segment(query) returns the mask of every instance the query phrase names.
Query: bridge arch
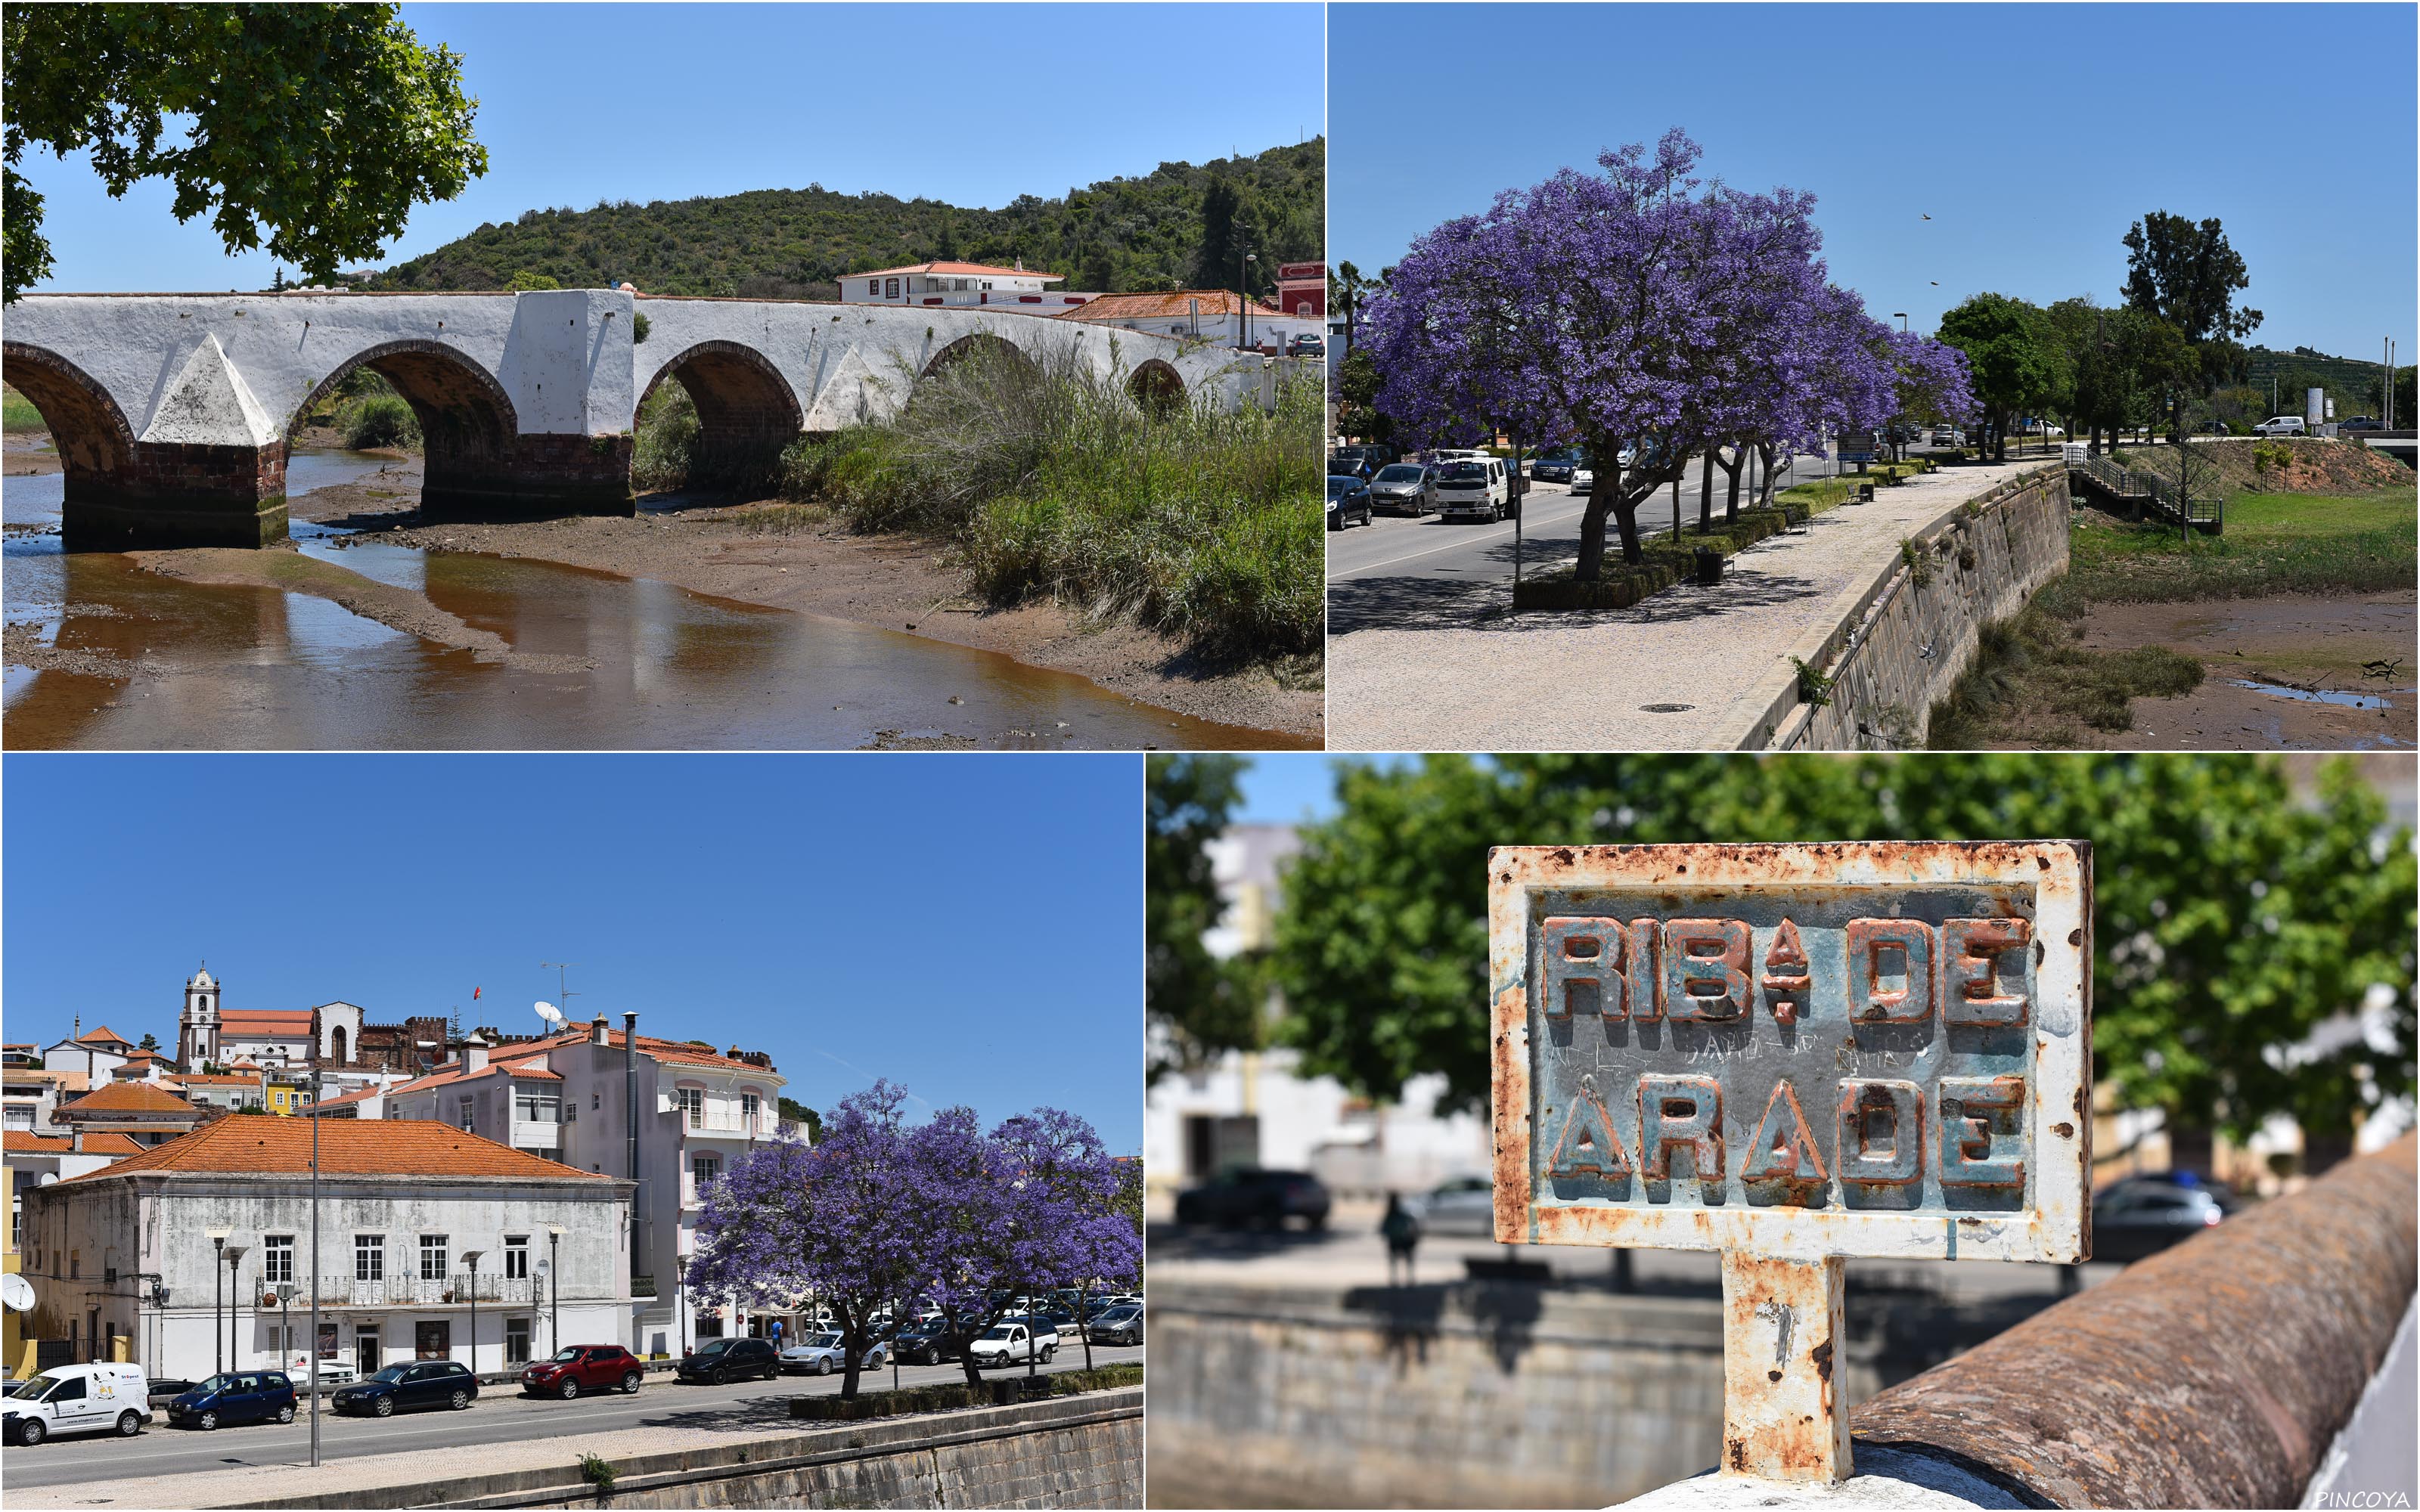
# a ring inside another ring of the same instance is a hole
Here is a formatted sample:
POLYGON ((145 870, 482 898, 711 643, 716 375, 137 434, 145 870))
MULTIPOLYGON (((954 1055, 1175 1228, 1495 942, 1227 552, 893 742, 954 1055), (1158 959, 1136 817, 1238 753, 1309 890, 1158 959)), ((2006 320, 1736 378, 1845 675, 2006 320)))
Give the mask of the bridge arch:
POLYGON ((649 380, 637 404, 641 411, 667 378, 675 379, 689 395, 697 411, 700 432, 690 459, 690 483, 709 487, 743 486, 762 480, 784 448, 803 430, 804 415, 795 390, 768 358, 751 347, 726 340, 707 340, 692 345, 663 364, 649 380))
POLYGON ((66 496, 72 499, 123 486, 132 475, 136 439, 119 406, 101 384, 74 363, 42 347, 12 340, 0 343, 0 375, 31 402, 41 415, 63 463, 66 496))
POLYGON ((519 425, 515 406, 503 385, 477 362, 444 343, 414 338, 381 343, 351 355, 323 378, 287 420, 287 440, 289 447, 310 415, 357 369, 367 368, 383 376, 411 409, 423 433, 425 455, 423 505, 464 488, 484 486, 514 462, 519 425))
POLYGON ((951 341, 935 353, 919 375, 920 379, 931 378, 957 363, 979 356, 990 361, 1019 365, 1029 372, 1039 371, 1032 357, 1015 342, 987 331, 977 331, 951 341))
POLYGON ((1153 358, 1140 363, 1129 377, 1126 385, 1128 393, 1144 411, 1156 417, 1163 416, 1183 407, 1187 397, 1183 379, 1174 367, 1163 360, 1153 358))

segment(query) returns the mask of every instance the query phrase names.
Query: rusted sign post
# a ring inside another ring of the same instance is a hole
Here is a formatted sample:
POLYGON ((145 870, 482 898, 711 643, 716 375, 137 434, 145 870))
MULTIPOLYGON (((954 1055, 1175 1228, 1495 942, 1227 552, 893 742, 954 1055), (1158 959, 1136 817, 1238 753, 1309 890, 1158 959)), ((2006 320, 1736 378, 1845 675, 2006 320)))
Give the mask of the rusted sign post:
POLYGON ((1832 1365, 1842 1318, 1844 1256, 2076 1262, 2089 1256, 2091 880, 2088 845, 2074 841, 1493 849, 1489 857, 1496 1228, 1498 1242, 1721 1250, 1725 1322, 1725 1473, 1783 1481, 1843 1481, 1852 1472, 1847 1410, 1832 1365))

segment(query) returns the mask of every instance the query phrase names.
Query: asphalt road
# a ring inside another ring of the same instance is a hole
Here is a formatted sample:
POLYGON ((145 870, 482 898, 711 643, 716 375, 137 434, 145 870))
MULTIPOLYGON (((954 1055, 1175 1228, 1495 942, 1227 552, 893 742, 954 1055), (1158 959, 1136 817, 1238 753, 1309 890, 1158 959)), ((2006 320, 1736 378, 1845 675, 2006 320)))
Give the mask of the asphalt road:
MULTIPOLYGON (((1466 625, 1489 608, 1509 609, 1515 553, 1513 522, 1488 525, 1381 514, 1371 527, 1356 526, 1327 534, 1328 629, 1331 636, 1372 627, 1415 628, 1437 625, 1466 625)), ((1525 571, 1567 563, 1577 555, 1580 520, 1588 502, 1560 485, 1531 481, 1521 525, 1525 571)), ((1637 511, 1642 536, 1668 533, 1672 526, 1669 486, 1637 511)), ((1680 488, 1683 523, 1696 519, 1704 459, 1693 460, 1680 488)), ((1833 464, 1808 456, 1781 477, 1782 486, 1830 474, 1833 464)), ((1715 470, 1714 504, 1718 517, 1727 500, 1728 475, 1715 470)))
MULTIPOLYGON (((737 1427, 760 1417, 770 1430, 787 1423, 785 1399, 800 1395, 838 1395, 843 1378, 799 1376, 720 1386, 682 1384, 658 1372, 636 1396, 583 1396, 570 1402, 523 1397, 513 1385, 487 1385, 481 1397, 460 1413, 439 1408, 388 1418, 321 1416, 322 1460, 396 1452, 453 1452, 475 1445, 649 1426, 737 1427)), ((155 1411, 151 1427, 131 1441, 109 1434, 52 1439, 33 1447, 9 1446, 0 1469, 0 1490, 132 1476, 168 1474, 240 1466, 306 1463, 309 1442, 307 1416, 287 1427, 268 1424, 205 1431, 164 1427, 164 1411, 155 1411)), ((941 1384, 964 1380, 962 1365, 901 1366, 902 1386, 941 1384)), ((1094 1347, 1095 1365, 1140 1362, 1142 1347, 1094 1347)), ((1084 1368, 1083 1346, 1079 1340, 1041 1369, 1047 1373, 1084 1368)), ((892 1378, 888 1369, 861 1381, 861 1390, 889 1389, 892 1378)))

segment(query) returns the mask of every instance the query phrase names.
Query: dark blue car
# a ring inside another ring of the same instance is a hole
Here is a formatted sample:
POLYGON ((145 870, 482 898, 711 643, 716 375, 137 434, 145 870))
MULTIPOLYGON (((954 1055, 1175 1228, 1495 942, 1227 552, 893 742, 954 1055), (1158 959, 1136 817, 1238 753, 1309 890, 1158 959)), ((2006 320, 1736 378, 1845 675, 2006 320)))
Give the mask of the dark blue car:
POLYGON ((396 1412, 429 1407, 467 1408, 479 1393, 478 1381, 463 1364, 450 1361, 426 1361, 388 1365, 360 1382, 341 1388, 333 1394, 330 1403, 336 1412, 390 1416, 396 1412))
POLYGON ((287 1376, 278 1371, 251 1371, 216 1374, 174 1397, 165 1408, 170 1425, 209 1430, 225 1426, 272 1421, 282 1424, 292 1423, 297 1412, 297 1395, 287 1376))

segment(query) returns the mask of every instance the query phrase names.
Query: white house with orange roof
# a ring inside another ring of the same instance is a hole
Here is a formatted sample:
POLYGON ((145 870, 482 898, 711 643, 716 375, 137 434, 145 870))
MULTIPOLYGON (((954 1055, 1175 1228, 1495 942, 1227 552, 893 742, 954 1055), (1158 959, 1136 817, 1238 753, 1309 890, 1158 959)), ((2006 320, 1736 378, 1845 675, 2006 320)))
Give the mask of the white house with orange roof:
POLYGON ((114 1133, 126 1134, 147 1148, 171 1140, 194 1129, 213 1116, 163 1085, 115 1081, 63 1103, 53 1111, 53 1122, 69 1132, 88 1134, 114 1133))
POLYGON ((848 303, 916 307, 999 307, 1009 311, 1046 315, 1086 302, 1093 295, 1053 291, 1049 285, 1064 283, 1064 275, 1025 270, 1020 260, 1012 268, 953 260, 937 260, 851 273, 839 280, 842 299, 848 303))
POLYGON ((1325 335, 1325 320, 1308 316, 1298 317, 1259 301, 1247 301, 1233 290, 1187 289, 1169 291, 1101 294, 1057 316, 1062 320, 1125 329, 1229 347, 1249 347, 1268 355, 1287 355, 1295 340, 1304 335, 1325 335))
POLYGON ((95 1085, 108 1078, 136 1047, 103 1026, 89 1033, 81 1030, 80 1016, 70 1036, 41 1049, 41 1063, 45 1070, 80 1072, 95 1085))
POLYGON ((500 1372, 565 1343, 620 1342, 629 1309, 630 1181, 568 1167, 432 1120, 325 1120, 317 1125, 320 1195, 316 1260, 309 1176, 315 1124, 301 1119, 224 1118, 173 1142, 25 1193, 22 1270, 36 1290, 30 1335, 69 1343, 75 1360, 130 1358, 154 1377, 201 1378, 218 1369, 297 1368, 309 1361, 308 1307, 315 1292, 320 1311, 319 1357, 365 1372, 413 1359, 457 1359, 484 1373, 500 1372))
POLYGON ((432 1119, 580 1170, 634 1180, 631 1312, 617 1341, 642 1354, 676 1355, 700 1340, 731 1333, 768 1334, 777 1320, 793 1338, 797 1319, 742 1309, 693 1307, 681 1283, 705 1191, 750 1145, 783 1136, 777 1109, 785 1080, 763 1053, 635 1035, 636 1013, 626 1013, 618 1030, 603 1016, 560 1033, 490 1045, 478 1036, 431 1074, 385 1088, 377 1097, 331 1098, 319 1109, 331 1120, 409 1118, 432 1119))

